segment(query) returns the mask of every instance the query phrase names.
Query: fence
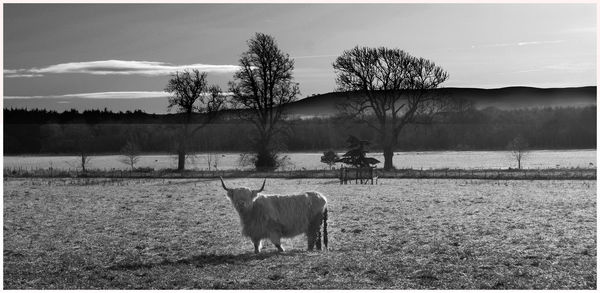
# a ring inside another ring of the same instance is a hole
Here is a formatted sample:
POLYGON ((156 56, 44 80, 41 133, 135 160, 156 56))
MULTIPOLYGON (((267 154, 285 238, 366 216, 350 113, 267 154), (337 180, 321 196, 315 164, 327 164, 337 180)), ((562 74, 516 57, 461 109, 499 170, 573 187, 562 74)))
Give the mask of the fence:
POLYGON ((261 172, 249 170, 221 170, 217 171, 195 170, 188 170, 181 172, 171 169, 134 171, 98 169, 89 170, 84 173, 77 169, 58 170, 50 168, 46 169, 35 168, 4 168, 4 178, 15 177, 72 178, 172 178, 216 178, 220 176, 226 178, 326 178, 339 179, 342 185, 343 177, 348 181, 353 179, 357 182, 365 183, 369 180, 377 182, 378 179, 387 178, 403 178, 476 179, 521 179, 530 180, 571 179, 596 180, 596 168, 530 169, 442 169, 417 170, 413 169, 400 169, 388 171, 377 169, 352 174, 352 168, 341 168, 348 170, 345 178, 342 170, 300 170, 261 172))
POLYGON ((378 179, 376 175, 375 169, 371 167, 366 168, 340 168, 340 174, 339 178, 340 180, 340 184, 347 184, 354 179, 356 184, 360 183, 361 184, 366 184, 370 181, 371 185, 378 179))

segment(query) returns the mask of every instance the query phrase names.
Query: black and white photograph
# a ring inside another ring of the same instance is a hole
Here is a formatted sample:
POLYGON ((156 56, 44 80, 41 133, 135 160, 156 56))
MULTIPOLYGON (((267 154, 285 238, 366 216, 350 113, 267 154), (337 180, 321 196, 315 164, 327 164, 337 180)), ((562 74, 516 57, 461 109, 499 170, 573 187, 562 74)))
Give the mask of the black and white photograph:
POLYGON ((167 289, 208 290, 224 289, 261 290, 597 290, 597 128, 598 2, 519 3, 370 2, 240 3, 227 2, 151 3, 20 3, 13 0, 2 3, 2 27, 3 263, 3 290, 160 290, 167 289))

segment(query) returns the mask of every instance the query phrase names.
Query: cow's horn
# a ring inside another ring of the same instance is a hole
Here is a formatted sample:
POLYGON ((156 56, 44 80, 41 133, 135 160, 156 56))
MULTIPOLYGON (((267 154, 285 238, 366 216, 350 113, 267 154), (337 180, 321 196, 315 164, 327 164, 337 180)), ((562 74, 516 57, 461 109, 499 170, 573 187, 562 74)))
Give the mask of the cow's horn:
POLYGON ((222 177, 220 175, 221 184, 222 182, 222 187, 227 191, 228 191, 230 190, 226 187, 222 177))
POLYGON ((266 177, 263 182, 262 187, 257 191, 255 192, 258 193, 264 190, 265 185, 266 181, 266 177))

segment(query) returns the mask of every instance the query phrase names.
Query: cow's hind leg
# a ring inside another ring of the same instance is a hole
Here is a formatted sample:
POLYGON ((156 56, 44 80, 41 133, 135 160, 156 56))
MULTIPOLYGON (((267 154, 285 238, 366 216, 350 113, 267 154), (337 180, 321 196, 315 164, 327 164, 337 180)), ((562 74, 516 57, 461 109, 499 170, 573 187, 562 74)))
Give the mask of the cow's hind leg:
POLYGON ((316 245, 319 250, 321 249, 320 236, 319 230, 321 218, 320 217, 316 217, 318 218, 312 220, 309 225, 308 229, 306 233, 307 238, 308 250, 313 250, 314 247, 316 243, 316 245))
POLYGON ((278 250, 278 252, 283 252, 285 251, 283 247, 281 245, 281 241, 280 243, 281 236, 275 233, 273 233, 270 235, 270 239, 271 241, 275 246, 278 250))
POLYGON ((308 250, 311 251, 315 248, 314 247, 316 239, 316 234, 314 230, 309 229, 306 234, 308 247, 308 250))
POLYGON ((252 241, 254 245, 255 254, 258 254, 260 251, 262 246, 261 244, 261 240, 259 239, 252 239, 252 241))
POLYGON ((318 230, 317 229, 316 236, 316 249, 318 250, 322 250, 321 243, 321 232, 318 230))

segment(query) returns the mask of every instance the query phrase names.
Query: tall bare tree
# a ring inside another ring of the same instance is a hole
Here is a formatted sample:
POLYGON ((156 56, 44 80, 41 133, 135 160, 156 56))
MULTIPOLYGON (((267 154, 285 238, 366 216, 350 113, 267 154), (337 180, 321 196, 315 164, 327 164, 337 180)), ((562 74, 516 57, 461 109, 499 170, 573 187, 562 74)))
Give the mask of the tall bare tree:
POLYGON ((131 169, 131 171, 135 171, 135 164, 137 164, 140 158, 140 151, 139 147, 137 143, 134 139, 129 139, 126 143, 121 149, 120 152, 122 156, 121 160, 120 158, 120 162, 121 162, 128 165, 131 169))
POLYGON ((517 161, 517 165, 518 169, 522 169, 522 163, 529 155, 529 146, 527 142, 523 137, 519 135, 512 140, 508 143, 507 148, 509 151, 509 156, 513 159, 517 161))
POLYGON ((332 63, 337 76, 336 81, 339 91, 349 92, 348 100, 343 106, 343 110, 352 117, 366 123, 378 133, 378 141, 383 150, 384 158, 384 169, 388 170, 393 169, 393 152, 396 146, 399 134, 405 125, 429 118, 436 113, 445 109, 448 105, 434 90, 448 78, 448 73, 431 61, 423 58, 414 57, 399 49, 358 47, 345 51, 332 63))
POLYGON ((65 126, 65 130, 67 133, 67 137, 71 137, 69 144, 73 146, 76 153, 78 157, 76 163, 73 165, 77 168, 81 168, 83 175, 87 172, 92 155, 94 152, 94 137, 96 137, 95 129, 89 124, 69 124, 65 126))
POLYGON ((215 117, 217 113, 223 106, 225 101, 225 97, 222 93, 221 89, 216 85, 209 86, 206 80, 207 74, 196 69, 173 73, 164 91, 173 94, 169 99, 168 111, 175 107, 177 112, 182 114, 182 126, 179 135, 177 150, 178 160, 178 170, 181 171, 185 169, 185 162, 188 145, 188 138, 195 134, 201 128, 207 124, 215 117), (196 128, 189 128, 193 117, 196 128))
POLYGON ((299 86, 293 80, 294 61, 287 54, 282 52, 272 36, 260 33, 256 33, 254 37, 247 41, 249 49, 242 54, 239 61, 241 69, 234 74, 234 81, 230 82, 230 90, 233 94, 233 100, 237 106, 247 110, 241 112, 245 119, 251 122, 256 127, 257 135, 254 139, 254 145, 256 153, 254 163, 258 170, 273 169, 278 166, 277 147, 274 140, 277 134, 282 132, 281 122, 283 115, 284 105, 294 101, 299 93, 299 86))

